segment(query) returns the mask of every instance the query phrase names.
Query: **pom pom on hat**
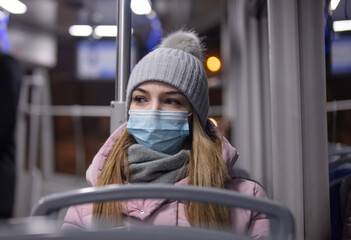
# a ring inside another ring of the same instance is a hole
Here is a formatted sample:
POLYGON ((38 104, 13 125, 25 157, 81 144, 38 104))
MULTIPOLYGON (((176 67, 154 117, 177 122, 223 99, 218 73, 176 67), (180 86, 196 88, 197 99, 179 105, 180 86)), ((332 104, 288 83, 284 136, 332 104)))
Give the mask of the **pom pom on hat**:
POLYGON ((202 61, 203 59, 203 54, 204 48, 202 44, 200 39, 195 32, 179 30, 179 31, 173 33, 169 35, 165 38, 162 41, 159 47, 160 48, 170 48, 182 50, 188 52, 202 61))
POLYGON ((189 100, 198 116, 203 127, 205 128, 209 109, 209 99, 207 77, 202 62, 203 54, 202 56, 203 48, 200 38, 193 32, 189 31, 180 30, 171 34, 164 38, 159 46, 140 60, 134 68, 129 79, 127 89, 127 112, 130 106, 132 93, 136 87, 145 82, 150 81, 157 81, 166 83, 176 88, 189 100))

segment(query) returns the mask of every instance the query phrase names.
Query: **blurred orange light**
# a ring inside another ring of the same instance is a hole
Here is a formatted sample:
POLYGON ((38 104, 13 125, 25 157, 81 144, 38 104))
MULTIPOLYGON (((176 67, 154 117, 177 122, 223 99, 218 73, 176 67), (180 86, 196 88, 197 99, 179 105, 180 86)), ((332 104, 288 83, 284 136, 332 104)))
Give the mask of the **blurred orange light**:
POLYGON ((221 61, 216 57, 212 56, 208 58, 206 63, 209 70, 213 72, 214 72, 218 71, 221 67, 221 61))

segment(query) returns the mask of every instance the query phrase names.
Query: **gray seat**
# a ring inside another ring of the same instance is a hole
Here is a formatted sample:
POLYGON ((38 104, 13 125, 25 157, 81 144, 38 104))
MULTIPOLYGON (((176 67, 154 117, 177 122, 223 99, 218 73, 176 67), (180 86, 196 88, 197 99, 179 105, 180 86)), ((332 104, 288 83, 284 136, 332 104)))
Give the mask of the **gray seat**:
MULTIPOLYGON (((284 206, 271 200, 257 198, 240 194, 236 192, 219 189, 202 188, 191 186, 177 186, 162 184, 135 184, 131 185, 110 185, 102 187, 94 187, 76 190, 47 196, 41 199, 33 209, 32 216, 55 216, 58 210, 68 206, 86 203, 105 201, 152 198, 193 201, 219 204, 230 207, 236 207, 248 209, 266 214, 270 220, 271 235, 271 239, 294 239, 295 234, 294 221, 291 212, 284 206)), ((154 239, 155 228, 160 235, 159 239, 163 238, 161 233, 171 233, 179 239, 201 239, 233 239, 234 235, 226 233, 208 230, 203 230, 192 228, 185 230, 178 227, 161 227, 152 226, 148 227, 134 227, 120 230, 119 234, 129 234, 132 232, 143 237, 148 236, 154 239)), ((248 239, 236 235, 234 239, 248 239)), ((103 235, 110 235, 108 232, 103 235)))
POLYGON ((340 202, 342 229, 342 239, 350 239, 351 237, 351 231, 350 227, 351 221, 350 223, 351 217, 351 175, 346 176, 341 183, 340 190, 340 202))

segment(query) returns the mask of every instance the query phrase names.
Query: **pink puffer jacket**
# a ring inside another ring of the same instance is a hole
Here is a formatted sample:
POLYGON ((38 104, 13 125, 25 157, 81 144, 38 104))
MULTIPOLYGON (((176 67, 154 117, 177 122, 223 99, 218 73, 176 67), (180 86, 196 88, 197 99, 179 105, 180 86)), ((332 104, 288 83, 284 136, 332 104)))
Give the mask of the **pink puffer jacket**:
MULTIPOLYGON (((130 226, 143 224, 152 225, 163 225, 186 226, 190 226, 185 216, 184 205, 177 201, 170 201, 159 199, 147 199, 143 200, 132 200, 128 201, 124 213, 133 217, 124 219, 124 226, 130 226)), ((265 215, 244 209, 234 208, 230 210, 230 218, 233 231, 237 234, 250 236, 256 238, 264 237, 269 235, 269 221, 265 215)), ((266 194, 262 188, 257 183, 236 177, 233 167, 238 157, 237 152, 224 137, 220 137, 223 139, 223 156, 231 178, 232 179, 226 182, 226 189, 235 191, 247 195, 266 198, 266 194)), ((87 171, 86 176, 88 182, 91 186, 95 186, 99 174, 112 147, 127 125, 123 123, 108 139, 94 158, 92 163, 87 171)), ((83 205, 73 206, 69 208, 64 220, 63 229, 82 229, 90 226, 92 219, 92 204, 85 204, 83 205)), ((177 185, 187 185, 187 177, 174 184, 177 185)), ((218 130, 216 129, 217 133, 220 134, 218 130)))

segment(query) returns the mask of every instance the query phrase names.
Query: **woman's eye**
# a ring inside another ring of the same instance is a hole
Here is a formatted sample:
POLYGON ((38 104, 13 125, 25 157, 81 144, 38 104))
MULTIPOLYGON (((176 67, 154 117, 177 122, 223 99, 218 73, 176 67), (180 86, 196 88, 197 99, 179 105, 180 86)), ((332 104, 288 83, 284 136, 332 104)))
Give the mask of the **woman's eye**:
POLYGON ((138 103, 142 103, 146 101, 147 100, 143 97, 139 96, 135 96, 133 99, 134 102, 138 103))
POLYGON ((176 105, 180 105, 181 104, 180 101, 179 101, 175 99, 167 99, 166 102, 166 104, 176 105))

